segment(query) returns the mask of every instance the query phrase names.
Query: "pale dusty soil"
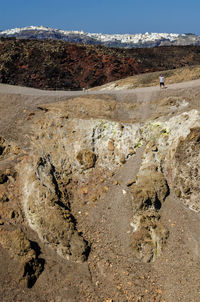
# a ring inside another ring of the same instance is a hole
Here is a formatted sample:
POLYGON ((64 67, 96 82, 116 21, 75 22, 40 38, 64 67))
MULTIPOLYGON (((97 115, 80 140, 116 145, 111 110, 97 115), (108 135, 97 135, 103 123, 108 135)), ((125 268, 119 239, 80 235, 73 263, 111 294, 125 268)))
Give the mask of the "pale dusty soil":
MULTIPOLYGON (((132 301, 157 302, 196 302, 200 301, 200 215, 184 207, 171 191, 161 210, 161 218, 162 222, 170 232, 169 238, 161 256, 153 263, 142 263, 133 256, 130 249, 129 241, 132 230, 129 222, 131 218, 131 197, 128 192, 126 184, 130 179, 134 179, 140 166, 143 149, 142 148, 105 184, 108 188, 108 192, 103 194, 95 205, 72 203, 72 211, 77 220, 78 229, 91 244, 91 250, 87 262, 82 264, 65 261, 39 241, 36 234, 27 227, 26 231, 31 240, 39 242, 41 249, 42 256, 45 260, 45 269, 32 289, 19 288, 15 280, 17 273, 14 260, 1 248, 0 273, 0 301, 38 301, 73 302, 77 301, 118 302, 132 301), (117 180, 118 184, 113 183, 117 180)), ((82 92, 64 92, 42 91, 34 89, 4 85, 0 84, 0 135, 17 142, 29 150, 29 137, 31 133, 27 132, 30 121, 26 119, 30 113, 37 112, 37 107, 43 104, 56 102, 83 94, 82 92)), ((161 91, 159 87, 152 87, 114 92, 109 91, 97 92, 103 99, 105 93, 110 94, 119 102, 142 103, 140 108, 134 116, 121 109, 121 111, 116 119, 131 121, 136 118, 142 121, 163 114, 159 106, 159 100, 172 96, 180 97, 186 99, 190 104, 187 110, 194 108, 200 109, 200 80, 171 85, 161 91), (151 108, 151 101, 158 102, 158 112, 151 108)), ((84 93, 84 95, 96 94, 93 92, 84 93)))
MULTIPOLYGON (((191 102, 191 107, 195 108, 200 106, 200 80, 190 81, 181 83, 168 85, 165 89, 161 89, 157 86, 117 91, 94 91, 90 92, 90 91, 83 93, 82 91, 78 92, 60 91, 47 91, 30 88, 22 87, 0 84, 0 96, 1 94, 0 109, 1 118, 0 121, 0 127, 2 135, 8 136, 10 134, 12 138, 16 134, 17 138, 17 132, 20 127, 20 120, 27 117, 27 113, 35 110, 40 104, 53 103, 63 99, 65 100, 82 95, 87 96, 95 94, 102 96, 105 94, 113 95, 117 101, 122 102, 127 101, 134 104, 139 103, 143 103, 141 110, 142 118, 146 119, 151 117, 151 112, 149 112, 149 106, 146 106, 146 102, 154 101, 172 96, 180 96, 187 99, 191 102)), ((121 111, 121 116, 117 119, 130 119, 129 113, 121 111)))

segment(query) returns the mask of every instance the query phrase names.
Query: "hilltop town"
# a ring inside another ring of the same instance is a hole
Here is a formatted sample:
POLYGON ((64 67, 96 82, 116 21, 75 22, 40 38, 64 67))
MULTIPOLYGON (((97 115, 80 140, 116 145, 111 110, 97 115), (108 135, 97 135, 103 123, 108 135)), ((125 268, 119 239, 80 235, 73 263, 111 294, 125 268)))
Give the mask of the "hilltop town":
POLYGON ((200 37, 193 34, 163 33, 150 33, 122 34, 116 34, 94 33, 87 33, 81 30, 81 31, 74 30, 74 31, 54 29, 52 28, 41 26, 28 26, 30 27, 17 28, 6 30, 0 32, 0 36, 7 37, 11 37, 37 39, 55 39, 67 41, 72 42, 82 42, 88 44, 101 44, 106 46, 117 47, 124 47, 128 48, 141 47, 152 47, 156 46, 177 45, 200 45, 200 37))

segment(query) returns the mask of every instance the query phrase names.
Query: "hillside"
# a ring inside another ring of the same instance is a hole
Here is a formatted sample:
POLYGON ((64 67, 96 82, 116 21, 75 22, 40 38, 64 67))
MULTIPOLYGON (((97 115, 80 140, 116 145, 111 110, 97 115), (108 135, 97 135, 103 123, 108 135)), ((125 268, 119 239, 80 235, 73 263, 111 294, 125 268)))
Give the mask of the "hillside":
POLYGON ((0 268, 0 301, 5 302, 11 301, 36 302, 189 302, 199 301, 200 252, 200 203, 199 199, 200 189, 200 80, 169 85, 166 90, 155 86, 133 89, 79 92, 75 91, 50 91, 0 84, 0 268))
POLYGON ((188 45, 200 45, 200 37, 191 33, 184 34, 170 33, 149 33, 147 32, 143 34, 142 33, 132 34, 116 34, 94 33, 86 33, 82 31, 70 31, 57 29, 41 26, 28 26, 30 27, 16 28, 0 31, 0 37, 15 37, 18 39, 34 39, 41 40, 50 39, 59 40, 76 43, 80 43, 92 45, 103 45, 109 47, 132 48, 148 47, 165 46, 172 46, 177 45, 181 46, 188 45))
POLYGON ((200 47, 196 46, 169 47, 131 49, 126 49, 108 48, 100 46, 91 46, 72 44, 60 41, 46 40, 42 41, 32 40, 21 40, 0 38, 0 83, 10 84, 45 89, 78 90, 82 88, 90 88, 137 74, 178 68, 183 66, 200 65, 200 47))
POLYGON ((99 90, 100 91, 117 90, 130 89, 146 87, 157 86, 159 85, 159 77, 162 73, 165 79, 165 89, 170 84, 176 83, 180 83, 190 81, 192 81, 200 78, 200 65, 191 65, 193 66, 189 66, 175 69, 171 70, 167 70, 156 72, 151 72, 138 75, 136 75, 129 77, 116 81, 91 89, 91 91, 99 90))

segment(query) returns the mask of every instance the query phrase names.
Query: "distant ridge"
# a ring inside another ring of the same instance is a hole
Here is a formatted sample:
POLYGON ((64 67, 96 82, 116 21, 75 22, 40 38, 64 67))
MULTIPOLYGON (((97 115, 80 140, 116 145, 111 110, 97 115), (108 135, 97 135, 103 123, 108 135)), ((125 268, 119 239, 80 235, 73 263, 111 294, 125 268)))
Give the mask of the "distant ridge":
POLYGON ((171 46, 200 45, 200 36, 195 35, 191 33, 184 34, 170 33, 155 33, 135 34, 113 34, 91 33, 86 33, 82 31, 73 31, 54 29, 49 27, 39 26, 28 26, 28 27, 9 29, 4 31, 0 31, 0 37, 15 37, 19 39, 36 39, 40 40, 49 39, 53 39, 76 43, 91 44, 97 45, 98 44, 110 47, 133 48, 144 47, 167 46, 171 46))
POLYGON ((58 40, 14 39, 16 38, 0 38, 0 83, 32 87, 36 88, 62 90, 79 90, 82 88, 90 88, 98 86, 137 74, 174 69, 185 66, 189 66, 200 65, 200 46, 173 46, 149 48, 134 48, 130 49, 105 47, 98 45, 89 45, 70 43, 58 40))

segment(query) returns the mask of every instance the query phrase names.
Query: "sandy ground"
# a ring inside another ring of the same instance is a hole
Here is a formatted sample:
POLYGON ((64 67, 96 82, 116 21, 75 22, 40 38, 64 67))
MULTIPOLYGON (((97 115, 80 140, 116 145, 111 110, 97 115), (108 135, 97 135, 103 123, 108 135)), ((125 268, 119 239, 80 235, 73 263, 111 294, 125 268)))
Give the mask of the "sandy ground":
MULTIPOLYGON (((54 96, 58 97, 65 96, 76 96, 88 93, 91 94, 103 94, 107 93, 116 94, 134 94, 139 95, 146 94, 146 92, 149 96, 152 92, 157 92, 161 90, 159 86, 146 87, 142 88, 117 90, 113 91, 111 90, 107 90, 99 91, 98 88, 95 92, 94 87, 92 91, 89 90, 84 92, 82 91, 55 91, 41 90, 33 88, 29 88, 25 87, 9 85, 5 84, 0 84, 0 92, 2 93, 17 94, 21 94, 29 96, 33 95, 34 96, 50 96, 50 97, 54 96)), ((200 86, 200 79, 190 81, 172 84, 165 86, 165 89, 171 90, 184 89, 196 88, 200 86)))
POLYGON ((0 128, 2 132, 8 134, 10 127, 15 128, 16 121, 20 119, 20 116, 25 116, 29 112, 37 108, 38 104, 53 103, 64 99, 68 99, 83 95, 103 95, 107 94, 112 95, 120 102, 127 101, 134 103, 147 102, 153 100, 158 100, 170 96, 179 96, 192 98, 192 104, 198 107, 200 101, 198 97, 200 88, 200 79, 198 80, 191 81, 168 85, 163 90, 158 86, 115 91, 108 90, 102 91, 89 91, 85 92, 81 91, 48 91, 31 88, 0 84, 0 94, 1 98, 0 107, 0 113, 1 117, 0 122, 0 128))
MULTIPOLYGON (((93 242, 91 253, 88 259, 88 263, 82 264, 67 263, 52 252, 50 254, 45 246, 41 244, 42 253, 46 261, 45 270, 32 289, 19 289, 10 275, 1 280, 1 301, 36 301, 69 302, 79 301, 116 302, 134 301, 155 302, 200 302, 200 215, 191 211, 183 206, 175 197, 174 192, 170 192, 161 210, 162 223, 169 229, 170 235, 166 246, 162 254, 154 263, 148 264, 142 263, 131 255, 129 240, 131 229, 129 222, 131 210, 131 197, 125 193, 127 181, 135 177, 139 168, 143 149, 139 149, 135 157, 130 159, 117 174, 113 176, 107 184, 109 188, 108 193, 103 195, 95 208, 88 205, 71 205, 75 217, 79 217, 77 222, 80 230, 85 234, 88 241, 93 242), (79 211, 88 212, 87 216, 78 215, 79 211), (116 187, 114 183, 116 179, 120 183, 116 187)), ((200 80, 169 85, 165 90, 155 87, 142 88, 131 90, 94 92, 43 91, 35 89, 0 84, 0 134, 10 139, 18 141, 19 130, 29 135, 24 128, 24 122, 29 114, 42 104, 54 102, 82 95, 99 94, 99 95, 112 94, 118 102, 146 103, 142 107, 144 118, 149 118, 151 114, 149 107, 150 102, 173 96, 183 97, 190 101, 190 108, 200 108, 200 80)), ((7 276, 7 272, 14 272, 13 263, 5 251, 1 249, 1 254, 4 264, 1 271, 1 276, 7 276)), ((30 232, 31 239, 37 240, 36 235, 30 232)), ((26 147, 26 137, 22 143, 26 147)))

